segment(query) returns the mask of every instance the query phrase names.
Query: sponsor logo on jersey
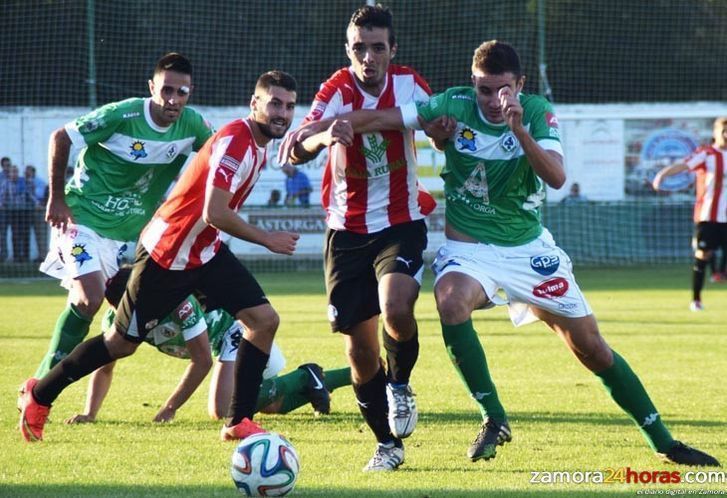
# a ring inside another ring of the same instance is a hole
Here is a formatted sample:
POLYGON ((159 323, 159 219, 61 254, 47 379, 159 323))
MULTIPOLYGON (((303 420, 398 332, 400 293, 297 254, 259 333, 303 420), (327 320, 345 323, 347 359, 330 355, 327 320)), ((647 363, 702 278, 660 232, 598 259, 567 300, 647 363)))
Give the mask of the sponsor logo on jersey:
POLYGON ((131 150, 130 154, 136 161, 140 158, 144 158, 148 155, 144 147, 145 146, 144 142, 139 141, 134 141, 130 147, 131 150))
POLYGON ((455 94, 451 96, 452 101, 453 100, 465 100, 472 101, 474 100, 471 96, 462 94, 455 94))
POLYGON ((545 276, 551 275, 559 268, 560 260, 558 256, 537 256, 530 259, 530 265, 533 270, 539 274, 545 276))
POLYGON ((156 331, 161 336, 166 339, 170 339, 178 335, 177 329, 169 324, 165 324, 158 327, 156 331))
POLYGON ((138 112, 131 112, 129 113, 124 113, 122 116, 123 119, 129 119, 134 118, 140 116, 140 113, 138 112))
POLYGON ((465 128, 459 133, 459 137, 457 138, 457 142, 459 145, 459 150, 463 150, 476 151, 476 144, 475 140, 476 134, 471 128, 465 128))
POLYGON ((73 257, 75 262, 82 266, 84 262, 91 260, 92 258, 85 248, 85 244, 74 244, 70 252, 71 256, 73 257))
POLYGON ((80 125, 78 129, 81 134, 87 134, 92 132, 100 128, 105 125, 105 121, 100 117, 95 116, 89 119, 80 125))
POLYGON ((558 117, 553 114, 547 111, 546 116, 546 122, 549 127, 554 128, 558 128, 559 124, 558 117))
POLYGON ((551 299, 564 296, 567 292, 569 288, 569 285, 567 280, 561 277, 557 277, 540 283, 533 290, 533 296, 551 299))
POLYGON ((176 144, 172 144, 168 149, 166 153, 166 158, 171 159, 176 156, 178 151, 177 146, 176 144))
POLYGON ((390 141, 382 138, 382 142, 378 142, 376 136, 372 134, 367 136, 367 139, 369 147, 362 145, 360 151, 368 160, 379 164, 383 159, 390 141))
POLYGON ((502 137, 500 143, 501 147, 507 152, 513 152, 519 145, 519 143, 515 137, 511 132, 506 132, 502 137))

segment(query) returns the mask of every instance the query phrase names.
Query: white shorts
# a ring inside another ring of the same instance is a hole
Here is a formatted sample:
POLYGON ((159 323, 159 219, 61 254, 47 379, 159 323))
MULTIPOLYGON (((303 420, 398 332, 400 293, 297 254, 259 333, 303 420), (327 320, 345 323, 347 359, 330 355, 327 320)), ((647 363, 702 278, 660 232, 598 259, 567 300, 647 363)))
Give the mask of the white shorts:
POLYGON ((106 281, 115 275, 123 262, 132 261, 135 248, 135 242, 123 242, 102 237, 86 226, 70 224, 65 233, 55 227, 52 231, 49 252, 39 268, 40 271, 60 280, 63 287, 70 289, 72 280, 89 273, 101 271, 106 281))
MULTIPOLYGON (((225 362, 234 362, 236 358, 239 342, 239 338, 234 337, 242 328, 236 323, 228 329, 223 337, 219 354, 218 361, 225 362)), ((263 380, 274 377, 284 369, 286 363, 282 352, 274 342, 271 349, 269 359, 263 374, 263 380)))
POLYGON ((557 247, 550 232, 544 229, 542 234, 530 243, 514 247, 506 247, 489 244, 460 242, 447 239, 444 245, 440 248, 432 265, 436 277, 435 284, 444 275, 451 272, 463 273, 478 281, 491 302, 488 307, 496 305, 508 305, 511 321, 516 326, 524 325, 538 320, 530 307, 539 308, 560 316, 573 318, 589 316, 592 312, 572 273, 572 262, 566 253, 557 247))

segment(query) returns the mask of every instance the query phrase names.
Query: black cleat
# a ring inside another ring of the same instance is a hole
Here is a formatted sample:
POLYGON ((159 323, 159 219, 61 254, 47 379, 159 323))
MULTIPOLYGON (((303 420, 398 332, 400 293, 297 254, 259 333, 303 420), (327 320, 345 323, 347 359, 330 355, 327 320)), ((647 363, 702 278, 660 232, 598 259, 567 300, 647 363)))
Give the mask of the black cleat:
POLYGON ((481 459, 488 460, 496 456, 496 448, 512 440, 511 432, 507 421, 500 422, 488 417, 482 425, 480 430, 467 452, 468 457, 474 462, 481 459))
POLYGON ((700 466, 719 467, 721 466, 718 460, 706 453, 691 447, 677 440, 675 440, 670 449, 665 453, 656 453, 666 462, 694 466, 700 466))
POLYGON ((309 380, 305 390, 305 394, 308 398, 314 410, 318 414, 330 414, 330 394, 326 389, 324 383, 324 373, 322 367, 314 363, 308 363, 299 366, 298 368, 307 372, 309 376, 309 380))

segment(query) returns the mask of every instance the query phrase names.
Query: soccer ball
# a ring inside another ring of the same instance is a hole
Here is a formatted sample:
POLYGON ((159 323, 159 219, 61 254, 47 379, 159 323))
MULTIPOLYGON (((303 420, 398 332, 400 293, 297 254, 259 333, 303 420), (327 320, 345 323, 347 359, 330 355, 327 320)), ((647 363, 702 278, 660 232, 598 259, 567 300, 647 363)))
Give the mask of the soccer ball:
POLYGON ((240 492, 248 496, 282 496, 292 491, 295 485, 300 468, 299 459, 296 451, 290 442, 278 433, 272 432, 265 432, 250 436, 242 440, 235 449, 232 456, 231 475, 233 481, 240 492))

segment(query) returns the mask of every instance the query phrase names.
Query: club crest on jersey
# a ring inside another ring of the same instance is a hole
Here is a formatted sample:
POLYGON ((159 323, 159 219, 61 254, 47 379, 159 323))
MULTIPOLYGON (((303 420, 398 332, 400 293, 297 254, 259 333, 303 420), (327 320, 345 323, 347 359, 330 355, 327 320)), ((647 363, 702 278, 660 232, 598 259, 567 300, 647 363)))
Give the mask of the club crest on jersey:
POLYGON ((541 275, 546 276, 553 274, 559 267, 560 260, 558 256, 538 256, 530 258, 530 265, 532 269, 536 272, 541 275))
POLYGON ((519 143, 512 132, 506 132, 502 137, 500 143, 501 147, 507 152, 513 152, 519 145, 519 143))
POLYGON ((71 256, 73 257, 75 262, 82 266, 84 262, 91 260, 92 258, 85 249, 85 244, 74 244, 70 252, 71 256))
POLYGON ((166 153, 166 158, 170 159, 174 158, 177 154, 178 149, 176 144, 172 144, 168 149, 166 153))
POLYGON ((139 141, 134 141, 130 147, 131 150, 130 155, 136 160, 147 157, 147 152, 144 147, 145 146, 144 142, 139 141))
POLYGON ((472 129, 468 128, 464 128, 459 134, 457 141, 459 145, 460 150, 476 151, 476 144, 475 140, 476 134, 472 129))

